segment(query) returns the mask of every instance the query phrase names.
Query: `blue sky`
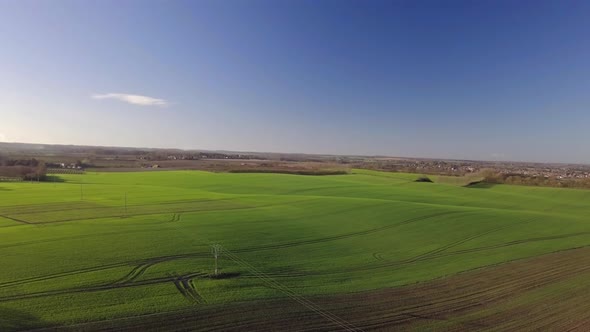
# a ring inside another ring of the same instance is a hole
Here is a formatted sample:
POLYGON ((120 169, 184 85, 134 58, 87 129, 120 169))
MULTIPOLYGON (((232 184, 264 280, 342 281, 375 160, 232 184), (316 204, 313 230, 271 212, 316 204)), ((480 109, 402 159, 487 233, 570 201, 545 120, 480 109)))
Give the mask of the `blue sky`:
POLYGON ((0 141, 127 146, 348 154, 590 163, 590 19, 590 2, 584 1, 252 1, 64 1, 0 0, 0 141))

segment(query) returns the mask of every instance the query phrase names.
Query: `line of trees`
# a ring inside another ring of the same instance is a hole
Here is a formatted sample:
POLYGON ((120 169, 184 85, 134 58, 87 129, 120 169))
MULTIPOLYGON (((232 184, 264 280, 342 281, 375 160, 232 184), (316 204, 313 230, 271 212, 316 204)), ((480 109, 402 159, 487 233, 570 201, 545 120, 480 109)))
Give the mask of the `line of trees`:
POLYGON ((11 159, 0 156, 0 177, 13 178, 17 178, 23 180, 29 180, 42 181, 46 179, 47 168, 44 162, 34 158, 30 159, 23 159, 19 160, 15 159, 11 159))

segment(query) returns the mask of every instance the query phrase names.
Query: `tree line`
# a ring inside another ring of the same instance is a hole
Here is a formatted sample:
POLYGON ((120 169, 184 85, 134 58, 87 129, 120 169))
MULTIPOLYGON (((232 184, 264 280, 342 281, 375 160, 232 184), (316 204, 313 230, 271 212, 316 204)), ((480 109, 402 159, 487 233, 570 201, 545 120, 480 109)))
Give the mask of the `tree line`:
POLYGON ((10 159, 6 157, 0 156, 0 177, 13 178, 19 179, 27 181, 29 180, 42 181, 46 179, 47 175, 47 168, 44 162, 34 158, 28 159, 10 159))

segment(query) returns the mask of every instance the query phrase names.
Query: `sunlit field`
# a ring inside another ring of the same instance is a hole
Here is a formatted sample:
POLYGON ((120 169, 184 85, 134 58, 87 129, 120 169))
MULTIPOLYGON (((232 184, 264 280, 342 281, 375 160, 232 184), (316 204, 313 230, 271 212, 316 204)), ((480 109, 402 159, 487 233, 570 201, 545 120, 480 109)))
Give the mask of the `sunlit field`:
MULTIPOLYGON (((420 175, 356 170, 347 175, 315 176, 272 174, 234 174, 191 171, 112 173, 89 173, 82 175, 63 175, 55 182, 37 182, 0 183, 0 327, 1 331, 119 319, 123 317, 187 310, 194 313, 238 304, 288 300, 304 310, 311 308, 298 300, 321 303, 323 298, 362 292, 375 292, 452 276, 462 272, 584 246, 590 245, 590 191, 518 186, 461 186, 459 181, 424 183, 414 182, 420 175), (214 244, 221 245, 218 275, 213 274, 215 262, 211 249, 214 244)), ((531 295, 526 298, 529 302, 541 301, 531 295)))

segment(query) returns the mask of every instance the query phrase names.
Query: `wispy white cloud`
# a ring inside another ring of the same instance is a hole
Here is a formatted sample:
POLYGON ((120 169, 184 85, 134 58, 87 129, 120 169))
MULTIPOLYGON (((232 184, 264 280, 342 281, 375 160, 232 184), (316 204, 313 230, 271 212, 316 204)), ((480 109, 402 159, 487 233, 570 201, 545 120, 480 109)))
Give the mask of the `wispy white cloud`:
POLYGON ((6 141, 6 135, 2 133, 0 133, 0 142, 2 142, 6 141))
POLYGON ((170 103, 163 99, 146 96, 130 94, 116 93, 109 93, 105 94, 98 94, 92 95, 92 99, 112 99, 122 101, 131 104, 143 106, 160 106, 164 107, 169 105, 170 103))

